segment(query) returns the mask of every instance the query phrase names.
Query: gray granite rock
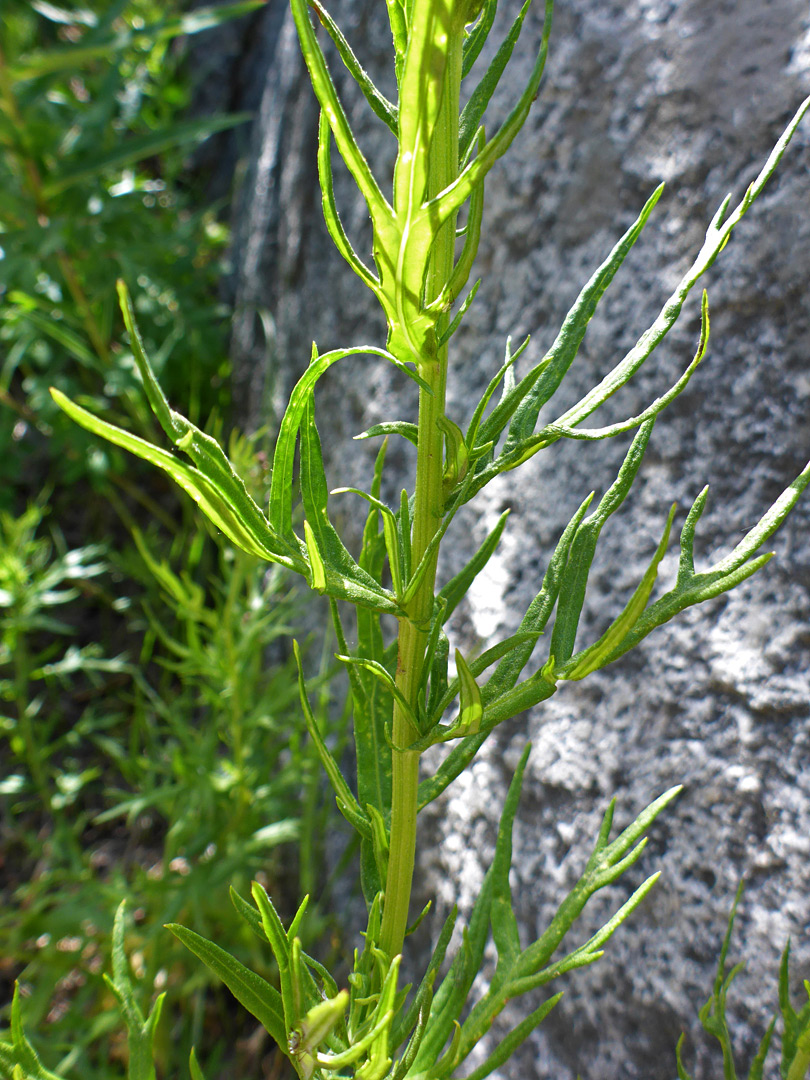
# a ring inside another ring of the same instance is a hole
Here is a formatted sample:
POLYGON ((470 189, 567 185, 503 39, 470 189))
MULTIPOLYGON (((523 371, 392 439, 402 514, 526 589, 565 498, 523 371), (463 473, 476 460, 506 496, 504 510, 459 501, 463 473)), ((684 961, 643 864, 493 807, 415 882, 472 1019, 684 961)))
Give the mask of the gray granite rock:
MULTIPOLYGON (((744 874, 748 881, 731 954, 749 961, 730 996, 730 1019, 744 1069, 775 1005, 779 954, 788 935, 793 939, 795 985, 810 971, 810 502, 805 499, 774 542, 777 558, 730 596, 683 615, 597 677, 563 687, 551 701, 503 725, 425 825, 419 889, 437 897, 440 914, 457 898, 468 911, 491 853, 499 810, 513 767, 528 737, 534 745, 516 829, 513 886, 524 937, 539 933, 583 865, 607 801, 616 792, 620 823, 673 783, 685 784, 683 796, 654 828, 646 855, 621 886, 586 912, 579 939, 646 874, 662 868, 664 877, 639 913, 616 936, 601 963, 570 978, 563 1002, 499 1076, 512 1080, 672 1080, 677 1035, 688 1032, 686 1055, 698 1080, 721 1075, 720 1061, 701 1033, 695 1013, 708 994, 734 890, 744 874)), ((541 357, 580 287, 662 178, 669 185, 652 221, 602 303, 561 397, 570 402, 602 376, 647 327, 701 243, 706 224, 728 189, 741 194, 810 84, 810 21, 805 0, 559 0, 545 87, 523 132, 491 177, 478 269, 484 284, 456 339, 449 413, 462 422, 502 357, 505 338, 533 334, 521 370, 541 357)), ((634 588, 673 499, 686 508, 706 482, 712 486, 696 549, 703 564, 730 548, 802 467, 810 452, 810 123, 805 123, 774 181, 708 276, 713 328, 709 353, 687 392, 658 423, 635 490, 604 532, 580 630, 580 644, 598 636, 634 588)), ((286 17, 272 0, 264 20, 268 68, 237 225, 235 357, 245 418, 256 424, 262 401, 279 399, 306 361, 312 338, 323 348, 382 340, 382 321, 326 239, 314 186, 314 112, 286 17)), ((588 490, 608 487, 627 445, 559 443, 485 490, 457 527, 441 572, 451 574, 509 504, 514 508, 503 543, 452 622, 454 639, 470 650, 515 630, 561 529, 588 490)), ((368 483, 371 451, 349 439, 377 420, 409 418, 414 396, 394 369, 351 359, 320 391, 319 413, 334 483, 368 483)), ((638 411, 686 365, 698 340, 698 295, 642 374, 605 411, 605 421, 638 411)), ((368 66, 390 84, 384 4, 347 0, 334 11, 368 66)), ((366 116, 336 64, 335 70, 370 157, 382 174, 391 167, 393 146, 366 116)), ((365 251, 362 206, 342 171, 337 194, 347 228, 365 251)), ((526 74, 539 28, 536 15, 509 71, 513 92, 526 74)), ((392 452, 391 494, 410 459, 408 446, 392 452)), ((357 507, 335 501, 334 513, 350 526, 357 507)), ((674 554, 662 566, 661 581, 672 581, 674 554)), ((510 1006, 508 1021, 522 1015, 525 1002, 510 1006)))

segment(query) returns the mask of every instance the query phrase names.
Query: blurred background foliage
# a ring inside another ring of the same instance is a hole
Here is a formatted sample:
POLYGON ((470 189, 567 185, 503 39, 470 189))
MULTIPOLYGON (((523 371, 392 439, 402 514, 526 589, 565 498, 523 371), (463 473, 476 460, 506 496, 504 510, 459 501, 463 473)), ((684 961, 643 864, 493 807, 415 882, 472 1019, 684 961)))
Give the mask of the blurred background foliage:
MULTIPOLYGON (((268 959, 225 902, 229 883, 244 892, 255 876, 280 900, 323 889, 323 838, 330 812, 299 717, 297 687, 279 639, 299 622, 300 602, 292 583, 222 540, 156 474, 114 448, 96 443, 50 403, 51 385, 133 431, 156 437, 114 299, 117 276, 130 284, 145 342, 169 397, 198 424, 226 439, 229 428, 228 310, 218 298, 218 283, 227 271, 228 203, 205 205, 205 177, 188 168, 189 154, 202 139, 226 128, 248 131, 245 115, 186 119, 192 77, 184 60, 187 37, 234 17, 248 18, 263 0, 185 11, 179 0, 94 0, 61 6, 42 0, 3 0, 0 39, 0 758, 0 1025, 5 1027, 15 979, 20 981, 25 1025, 46 1067, 92 1079, 123 1076, 127 1042, 115 1001, 100 975, 108 969, 113 915, 123 897, 130 916, 126 945, 144 1010, 162 989, 170 991, 157 1037, 159 1075, 186 1076, 189 1048, 196 1042, 210 1077, 252 1069, 273 1051, 220 986, 162 928, 166 921, 186 922, 260 969, 268 959)), ((260 436, 250 440, 233 433, 229 447, 259 502, 266 497, 268 470, 260 436)), ((313 689, 322 725, 339 743, 342 724, 330 718, 328 670, 313 689)), ((322 920, 308 919, 313 934, 325 930, 322 920)))

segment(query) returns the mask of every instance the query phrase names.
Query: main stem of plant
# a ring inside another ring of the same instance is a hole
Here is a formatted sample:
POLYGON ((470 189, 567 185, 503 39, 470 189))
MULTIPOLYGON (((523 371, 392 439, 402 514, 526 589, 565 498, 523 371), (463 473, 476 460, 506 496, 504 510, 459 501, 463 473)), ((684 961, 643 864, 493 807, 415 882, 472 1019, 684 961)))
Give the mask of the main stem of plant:
MULTIPOLYGON (((386 879, 380 945, 390 958, 401 953, 407 928, 415 857, 420 752, 405 749, 419 737, 407 715, 395 702, 393 720, 392 805, 388 870, 386 879)), ((420 388, 417 462, 412 535, 412 567, 417 566, 442 522, 444 507, 443 481, 444 465, 444 437, 438 424, 445 413, 448 352, 446 343, 433 356, 420 358, 419 373, 432 392, 420 388)), ((396 684, 411 707, 414 715, 418 715, 417 703, 434 600, 437 557, 436 551, 412 601, 407 618, 400 619, 396 684)), ((458 174, 458 127, 461 74, 461 35, 449 45, 439 117, 430 147, 427 197, 432 197, 451 183, 458 174)), ((426 284, 426 301, 437 295, 451 275, 454 263, 456 222, 455 215, 443 226, 433 246, 426 284)), ((439 337, 448 321, 445 315, 436 328, 439 337)))

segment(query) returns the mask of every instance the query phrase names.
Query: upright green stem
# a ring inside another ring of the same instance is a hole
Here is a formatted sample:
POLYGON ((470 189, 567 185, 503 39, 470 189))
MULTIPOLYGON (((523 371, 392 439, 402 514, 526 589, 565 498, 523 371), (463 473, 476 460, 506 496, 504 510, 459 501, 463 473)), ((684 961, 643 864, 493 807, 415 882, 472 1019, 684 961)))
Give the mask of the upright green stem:
MULTIPOLYGON (((391 958, 401 953, 407 927, 415 857, 417 805, 419 776, 419 753, 404 749, 415 741, 417 734, 402 709, 395 704, 393 722, 392 803, 389 857, 381 933, 381 946, 391 958)), ((444 507, 443 502, 444 442, 439 423, 445 412, 448 355, 446 344, 420 364, 419 371, 432 392, 420 388, 417 461, 412 540, 412 565, 417 566, 442 522, 444 507)), ((436 552, 409 607, 408 618, 400 619, 396 679, 398 687, 416 715, 417 702, 434 599, 437 556, 436 552)), ((444 189, 458 175, 458 126, 461 71, 461 35, 449 45, 440 115, 431 144, 429 164, 428 198, 444 189)), ((426 285, 428 301, 438 294, 453 270, 455 247, 455 216, 442 227, 433 247, 426 285)), ((447 320, 442 318, 437 329, 441 334, 447 320)))

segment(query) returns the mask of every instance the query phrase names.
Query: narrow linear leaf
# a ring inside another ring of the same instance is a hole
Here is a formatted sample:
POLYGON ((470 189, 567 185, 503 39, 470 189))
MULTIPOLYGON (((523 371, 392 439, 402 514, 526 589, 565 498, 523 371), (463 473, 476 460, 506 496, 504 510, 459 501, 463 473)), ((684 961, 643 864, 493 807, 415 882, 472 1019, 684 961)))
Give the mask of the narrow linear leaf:
POLYGON ((410 723, 413 730, 414 737, 418 737, 419 731, 416 717, 407 699, 396 685, 395 681, 383 664, 365 657, 348 655, 337 655, 336 658, 344 664, 359 666, 376 678, 384 688, 395 700, 410 723))
POLYGON ((391 209, 384 198, 367 162, 357 144, 343 108, 339 100, 324 57, 310 21, 306 0, 292 0, 291 7, 301 47, 315 92, 333 133, 339 151, 366 202, 376 230, 384 229, 391 220, 391 209))
POLYGON ((497 0, 482 0, 480 13, 473 26, 469 28, 463 44, 462 65, 462 78, 467 78, 488 37, 497 12, 497 0))
POLYGON ((168 924, 167 928, 192 952, 201 960, 223 981, 234 996, 265 1028, 283 1052, 287 1055, 287 1044, 281 996, 274 987, 218 946, 185 927, 178 924, 168 924))
POLYGON ((611 655, 608 662, 612 662, 633 648, 656 627, 662 625, 686 608, 721 595, 735 587, 762 568, 772 557, 771 552, 756 556, 757 550, 777 531, 810 483, 810 461, 803 471, 788 487, 730 554, 702 573, 693 573, 693 547, 695 527, 706 503, 706 491, 701 492, 691 510, 681 536, 681 563, 676 586, 648 607, 617 649, 611 655))
POLYGON ((459 123, 459 154, 463 156, 480 124, 481 119, 498 84, 519 38, 523 23, 532 1, 526 0, 523 5, 509 32, 497 51, 484 76, 471 95, 462 111, 459 123))
POLYGON ((189 1060, 189 1070, 191 1080, 206 1080, 203 1072, 197 1060, 194 1047, 192 1047, 189 1060))
POLYGON ((654 419, 646 422, 635 436, 614 482, 605 494, 594 512, 580 524, 574 537, 560 588, 560 601, 552 635, 550 650, 556 659, 558 668, 569 660, 573 652, 577 630, 586 592, 589 573, 601 531, 608 518, 619 509, 631 488, 642 462, 654 425, 654 419))
POLYGON ((362 433, 353 437, 358 440, 395 434, 404 437, 416 447, 418 443, 418 428, 416 424, 399 421, 381 423, 373 426, 362 433))
POLYGON ((472 583, 485 567, 497 547, 507 522, 510 511, 506 510, 500 517, 496 525, 464 568, 442 587, 438 595, 445 601, 445 605, 442 622, 446 622, 450 617, 460 601, 466 596, 472 583))
POLYGON ((352 793, 337 764, 328 749, 321 735, 309 703, 298 644, 293 640, 293 648, 297 666, 300 698, 308 731, 315 745, 317 753, 335 793, 339 809, 358 832, 363 836, 370 837, 371 827, 367 816, 363 811, 352 793))
POLYGON ((508 1061, 518 1047, 543 1021, 550 1013, 563 996, 563 992, 559 992, 536 1009, 505 1037, 479 1067, 472 1071, 464 1080, 482 1080, 508 1061))
POLYGON ((302 563, 275 548, 278 539, 267 524, 262 531, 249 527, 234 509, 233 503, 222 490, 199 470, 187 464, 170 453, 96 417, 71 401, 53 387, 50 395, 63 411, 82 427, 131 452, 163 470, 197 503, 209 519, 239 547, 251 554, 301 572, 302 563))
POLYGON ((375 294, 379 295, 380 283, 375 274, 364 264, 355 251, 346 234, 339 215, 335 198, 333 176, 331 162, 331 129, 325 113, 321 111, 319 123, 318 148, 317 160, 324 218, 328 231, 339 252, 357 275, 375 294))
POLYGON ((372 110, 386 125, 393 134, 397 135, 397 111, 395 106, 382 95, 358 60, 342 32, 319 0, 307 0, 315 11, 320 21, 333 41, 344 64, 358 85, 372 110))
POLYGON ((637 622, 646 606, 657 578, 658 568, 667 548, 672 524, 677 507, 674 503, 667 518, 664 532, 651 562, 637 588, 621 614, 595 643, 572 658, 571 664, 560 673, 560 677, 570 680, 579 680, 603 666, 607 659, 637 622))

